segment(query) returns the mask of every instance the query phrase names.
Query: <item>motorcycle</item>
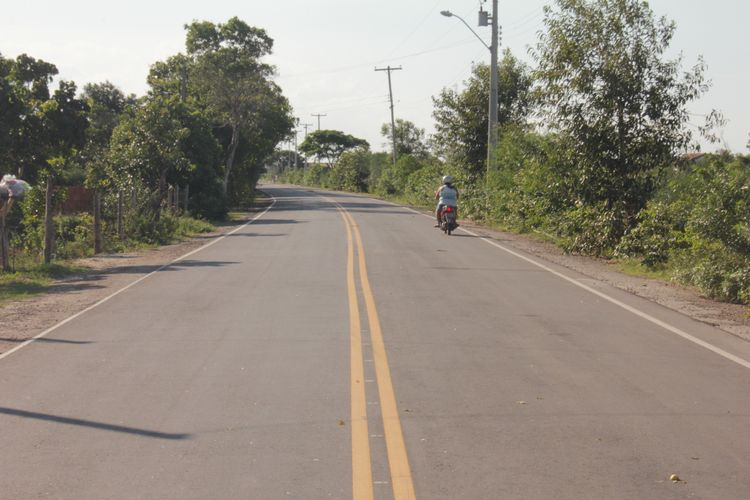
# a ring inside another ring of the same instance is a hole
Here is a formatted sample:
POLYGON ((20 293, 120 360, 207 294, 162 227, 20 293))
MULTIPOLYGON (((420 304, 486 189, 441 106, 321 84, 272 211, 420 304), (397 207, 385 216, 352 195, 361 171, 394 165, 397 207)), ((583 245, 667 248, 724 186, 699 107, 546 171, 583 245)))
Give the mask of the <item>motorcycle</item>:
POLYGON ((444 231, 445 234, 450 235, 458 226, 456 219, 456 207, 446 206, 442 208, 440 216, 440 229, 444 231))

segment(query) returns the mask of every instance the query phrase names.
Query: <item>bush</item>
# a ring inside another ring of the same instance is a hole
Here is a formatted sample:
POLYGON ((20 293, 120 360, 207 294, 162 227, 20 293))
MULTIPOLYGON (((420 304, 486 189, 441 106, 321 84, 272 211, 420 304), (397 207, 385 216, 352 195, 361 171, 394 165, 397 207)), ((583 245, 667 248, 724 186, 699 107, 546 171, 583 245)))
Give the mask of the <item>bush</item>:
POLYGON ((663 267, 668 261, 670 256, 674 251, 688 248, 690 244, 685 233, 685 209, 679 204, 667 204, 663 202, 656 202, 645 208, 638 214, 636 226, 625 234, 615 249, 615 257, 637 258, 645 265, 650 268, 663 267))
POLYGON ((221 180, 217 177, 206 176, 190 188, 190 197, 188 207, 190 213, 196 217, 214 220, 221 220, 225 218, 228 212, 228 202, 227 197, 223 191, 223 186, 221 180))
POLYGON ((59 216, 55 218, 56 230, 56 238, 55 257, 61 259, 70 259, 88 256, 93 254, 94 237, 93 230, 93 218, 90 214, 82 213, 82 214, 59 216))
POLYGON ((618 243, 625 229, 622 221, 625 219, 622 208, 607 209, 606 204, 602 203, 595 206, 589 206, 581 204, 566 212, 560 219, 558 226, 558 233, 562 236, 561 245, 565 251, 598 256, 609 256, 618 243))
POLYGON ((420 162, 417 158, 411 155, 405 155, 398 159, 396 165, 390 164, 384 168, 376 186, 375 191, 381 194, 388 195, 402 194, 407 183, 407 180, 410 175, 420 169, 424 164, 420 162))
POLYGON ((127 237, 138 242, 154 245, 165 244, 170 242, 177 226, 176 218, 165 214, 158 217, 154 212, 148 211, 143 211, 125 216, 125 232, 127 237))
POLYGON ((684 283, 694 285, 709 297, 720 300, 739 303, 750 303, 750 258, 746 255, 740 255, 728 249, 720 243, 698 240, 692 247, 685 251, 675 253, 673 257, 674 273, 675 278, 684 283))
POLYGON ((327 176, 330 169, 324 165, 319 163, 311 164, 305 171, 299 170, 293 172, 299 176, 299 180, 295 183, 304 185, 322 187, 327 181, 327 176))
MULTIPOLYGON (((439 187, 441 178, 444 174, 441 166, 435 163, 431 163, 422 167, 407 177, 404 191, 404 195, 408 203, 418 206, 430 207, 436 205, 434 197, 435 190, 439 187)), ((459 203, 464 197, 460 185, 459 189, 462 194, 459 203)))
POLYGON ((626 233, 616 250, 616 255, 639 258, 646 266, 669 268, 677 281, 696 286, 709 297, 727 301, 750 303, 750 159, 741 156, 713 155, 698 163, 671 170, 654 197, 638 215, 636 227, 626 233))
POLYGON ((366 192, 368 187, 369 167, 369 157, 370 153, 367 151, 355 151, 342 154, 335 166, 329 171, 326 181, 326 187, 336 190, 342 191, 359 192, 366 192))

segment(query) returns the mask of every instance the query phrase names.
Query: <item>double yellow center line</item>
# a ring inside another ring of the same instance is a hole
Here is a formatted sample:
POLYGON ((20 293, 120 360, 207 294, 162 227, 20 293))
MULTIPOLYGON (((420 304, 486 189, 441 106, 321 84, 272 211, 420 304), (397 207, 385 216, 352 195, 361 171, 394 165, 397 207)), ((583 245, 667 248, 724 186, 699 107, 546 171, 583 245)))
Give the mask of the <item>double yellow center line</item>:
POLYGON ((370 500, 374 498, 371 459, 368 428, 366 390, 365 386, 360 313, 355 276, 355 246, 358 259, 359 275, 364 301, 366 307, 382 417, 394 500, 411 500, 416 498, 394 392, 379 318, 368 276, 364 248, 358 226, 350 214, 338 204, 334 202, 343 217, 347 233, 347 280, 350 321, 352 463, 353 500, 370 500))

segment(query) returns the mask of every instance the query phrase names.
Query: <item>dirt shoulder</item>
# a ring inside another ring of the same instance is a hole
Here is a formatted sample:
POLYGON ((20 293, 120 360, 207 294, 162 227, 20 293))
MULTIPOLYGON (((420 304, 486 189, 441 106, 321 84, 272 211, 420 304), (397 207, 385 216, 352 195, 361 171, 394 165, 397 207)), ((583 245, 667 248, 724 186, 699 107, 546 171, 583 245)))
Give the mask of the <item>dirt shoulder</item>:
MULTIPOLYGON (((215 232, 203 234, 182 242, 146 251, 98 256, 80 260, 75 263, 91 268, 89 272, 60 280, 53 285, 49 292, 23 300, 6 302, 0 305, 0 354, 52 327, 72 315, 87 308, 138 279, 152 272, 244 223, 257 213, 248 213, 245 219, 219 228, 215 232)), ((626 275, 618 271, 606 260, 565 254, 554 245, 538 241, 526 236, 500 232, 464 221, 464 227, 482 236, 493 239, 537 257, 574 270, 592 278, 645 298, 746 340, 750 340, 750 319, 744 306, 716 302, 702 297, 697 291, 672 283, 626 275)), ((261 204, 256 212, 266 207, 261 204)))

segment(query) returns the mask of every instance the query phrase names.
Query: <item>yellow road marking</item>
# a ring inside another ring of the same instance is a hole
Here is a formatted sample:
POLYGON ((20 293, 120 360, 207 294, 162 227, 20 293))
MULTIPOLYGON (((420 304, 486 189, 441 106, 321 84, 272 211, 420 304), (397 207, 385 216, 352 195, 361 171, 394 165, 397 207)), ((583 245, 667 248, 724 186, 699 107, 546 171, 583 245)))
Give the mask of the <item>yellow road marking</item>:
MULTIPOLYGON (((372 347, 379 393, 381 410, 383 422, 392 487, 395 500, 414 500, 416 497, 401 425, 381 328, 375 303, 367 272, 364 247, 358 226, 351 215, 345 209, 343 213, 355 235, 358 250, 360 279, 368 315, 372 347)), ((352 232, 347 228, 348 234, 352 232)))
POLYGON ((367 407, 364 380, 364 370, 362 350, 360 314, 354 275, 354 248, 351 230, 344 211, 339 208, 345 223, 347 234, 347 281, 350 323, 350 349, 351 423, 352 457, 352 484, 353 500, 373 500, 374 497, 367 415, 367 407))

